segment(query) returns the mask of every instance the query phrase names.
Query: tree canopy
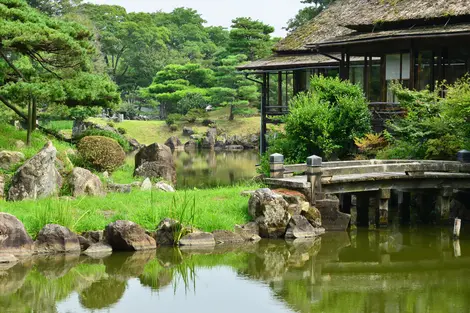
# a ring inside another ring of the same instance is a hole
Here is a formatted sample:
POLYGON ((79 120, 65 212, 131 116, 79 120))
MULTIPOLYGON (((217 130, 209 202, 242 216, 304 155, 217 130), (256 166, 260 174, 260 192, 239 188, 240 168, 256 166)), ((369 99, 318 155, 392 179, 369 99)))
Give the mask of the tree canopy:
POLYGON ((319 14, 333 2, 336 0, 302 0, 301 3, 308 4, 308 6, 300 10, 295 17, 289 20, 286 29, 290 32, 305 24, 319 14))

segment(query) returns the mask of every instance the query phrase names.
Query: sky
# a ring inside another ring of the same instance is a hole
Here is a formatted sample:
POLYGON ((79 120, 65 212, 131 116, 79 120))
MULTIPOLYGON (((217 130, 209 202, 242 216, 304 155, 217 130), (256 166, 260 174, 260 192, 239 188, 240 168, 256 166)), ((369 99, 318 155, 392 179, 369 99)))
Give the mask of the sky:
POLYGON ((286 26, 288 20, 296 15, 296 14, 304 5, 300 3, 300 0, 89 0, 89 2, 100 4, 106 4, 119 5, 125 7, 128 12, 153 12, 161 10, 165 12, 169 12, 178 7, 186 7, 196 9, 208 23, 208 25, 230 27, 231 20, 237 17, 250 17, 261 21, 275 27, 276 30, 274 36, 284 37, 287 33, 282 28, 286 26))

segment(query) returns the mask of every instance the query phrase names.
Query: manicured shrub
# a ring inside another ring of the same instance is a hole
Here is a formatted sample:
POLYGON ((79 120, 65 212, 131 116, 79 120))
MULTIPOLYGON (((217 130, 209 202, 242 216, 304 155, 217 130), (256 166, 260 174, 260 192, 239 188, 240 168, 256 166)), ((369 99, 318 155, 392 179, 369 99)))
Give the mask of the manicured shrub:
POLYGON ((93 169, 99 171, 105 171, 112 172, 125 163, 125 153, 121 146, 114 140, 103 136, 88 136, 81 139, 77 146, 79 155, 86 164, 93 169))
POLYGON ((101 136, 110 138, 118 142, 119 145, 123 148, 125 152, 129 152, 131 149, 128 140, 125 138, 120 134, 111 131, 98 129, 89 129, 82 133, 78 139, 80 140, 85 137, 92 136, 101 136))
POLYGON ((119 127, 118 129, 117 127, 117 130, 121 135, 125 135, 127 133, 126 129, 125 129, 121 127, 119 127))

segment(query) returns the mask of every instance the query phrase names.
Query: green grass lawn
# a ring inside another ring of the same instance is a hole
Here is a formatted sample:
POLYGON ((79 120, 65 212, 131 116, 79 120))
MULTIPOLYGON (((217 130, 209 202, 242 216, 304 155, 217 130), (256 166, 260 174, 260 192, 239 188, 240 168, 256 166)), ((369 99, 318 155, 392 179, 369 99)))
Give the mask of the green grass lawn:
POLYGON ((26 142, 26 131, 20 130, 16 130, 14 126, 9 125, 0 123, 0 150, 6 150, 19 151, 24 153, 26 158, 29 158, 36 154, 46 144, 48 140, 51 140, 59 152, 62 152, 72 147, 72 146, 67 143, 58 140, 50 136, 45 135, 39 131, 33 132, 31 140, 31 146, 27 147, 19 148, 15 145, 17 141, 21 141, 26 142))
MULTIPOLYGON (((192 127, 195 132, 199 134, 206 134, 208 127, 202 126, 200 122, 190 123, 183 121, 177 122, 176 126, 179 128, 175 131, 171 131, 164 121, 135 121, 127 120, 120 123, 114 123, 116 128, 119 127, 125 129, 127 133, 126 136, 130 138, 134 138, 140 143, 149 145, 156 142, 163 143, 170 137, 175 136, 182 138, 182 133, 183 127, 192 127)), ((210 113, 208 118, 214 121, 220 130, 228 135, 243 135, 260 133, 260 117, 241 117, 235 116, 235 120, 231 121, 228 120, 229 108, 221 108, 210 113)), ((105 120, 97 118, 91 118, 88 120, 103 125, 107 124, 105 120)))
POLYGON ((59 198, 53 198, 34 201, 10 202, 0 201, 0 211, 12 214, 21 220, 30 234, 34 237, 45 224, 54 223, 65 226, 76 232, 95 230, 102 230, 110 223, 117 220, 130 220, 149 230, 155 230, 158 223, 165 217, 171 217, 188 222, 191 204, 195 201, 194 216, 194 226, 205 231, 211 231, 219 229, 232 231, 235 224, 243 224, 249 220, 248 211, 248 198, 240 196, 242 190, 255 189, 259 186, 236 186, 231 187, 202 190, 179 191, 175 193, 153 192, 136 190, 129 194, 109 194, 104 197, 84 197, 75 199, 59 198), (183 208, 185 200, 188 204, 186 209, 183 208))

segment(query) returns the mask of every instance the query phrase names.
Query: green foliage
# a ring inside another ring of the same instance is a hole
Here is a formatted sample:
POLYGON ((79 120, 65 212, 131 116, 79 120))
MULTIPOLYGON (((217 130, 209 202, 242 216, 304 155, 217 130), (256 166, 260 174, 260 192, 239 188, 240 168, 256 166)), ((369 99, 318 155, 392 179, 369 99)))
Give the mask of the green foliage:
POLYGON ((399 85, 394 85, 393 89, 400 103, 407 111, 404 117, 394 119, 388 122, 391 134, 392 144, 381 152, 377 157, 384 158, 436 159, 455 159, 457 151, 469 147, 470 128, 468 124, 470 101, 470 78, 467 76, 452 85, 442 85, 443 89, 447 90, 447 98, 440 98, 438 89, 433 92, 428 90, 420 91, 411 91, 399 85))
POLYGON ((316 75, 311 82, 311 92, 298 95, 290 103, 290 114, 285 117, 285 132, 270 142, 271 150, 276 149, 278 153, 282 153, 285 157, 287 162, 299 163, 305 161, 307 157, 314 154, 329 159, 334 157, 343 158, 351 154, 355 138, 363 136, 371 131, 370 114, 366 100, 359 87, 335 78, 328 78, 316 75))
POLYGON ((196 122, 197 119, 204 119, 208 117, 208 116, 207 112, 203 109, 191 109, 185 116, 184 118, 187 122, 192 123, 196 122))
POLYGON ((360 153, 368 158, 374 158, 380 150, 384 149, 388 144, 387 140, 385 138, 382 134, 378 134, 370 133, 361 138, 355 138, 354 141, 360 152, 360 153))
POLYGON ((233 20, 230 33, 230 41, 228 51, 232 54, 246 54, 251 62, 252 61, 265 57, 271 54, 272 41, 271 40, 270 34, 274 32, 274 28, 257 20, 254 20, 248 17, 240 17, 233 20))
POLYGON ((333 2, 336 0, 302 0, 301 2, 305 4, 310 4, 310 6, 300 9, 296 16, 288 21, 288 24, 286 29, 290 32, 294 31, 301 26, 305 25, 307 23, 319 14, 333 2))
POLYGON ((121 135, 125 135, 127 133, 126 129, 122 128, 123 127, 118 127, 117 130, 121 135))
POLYGON ((101 136, 88 136, 81 139, 77 146, 80 157, 94 170, 112 172, 125 163, 125 154, 122 148, 115 140, 101 136))
MULTIPOLYGON (((82 107, 103 107, 112 108, 120 102, 120 97, 115 84, 105 75, 99 71, 94 61, 95 53, 92 33, 80 24, 57 18, 51 18, 28 6, 26 2, 19 0, 2 0, 0 6, 0 101, 24 119, 36 118, 37 111, 44 111, 51 105, 61 105, 69 108, 82 107), (26 117, 24 108, 30 104, 33 108, 31 117, 26 117)), ((59 3, 51 1, 42 1, 37 3, 59 3)), ((65 4, 66 0, 59 2, 65 4)))
POLYGON ((199 110, 203 109, 206 105, 207 102, 205 97, 202 94, 198 93, 187 93, 182 99, 178 101, 177 106, 177 110, 179 114, 185 115, 192 110, 199 110))
POLYGON ((174 113, 176 114, 169 114, 165 122, 169 126, 174 125, 174 124, 182 119, 182 115, 180 114, 174 113))
POLYGON ((116 133, 112 131, 97 129, 88 129, 80 135, 80 137, 76 139, 80 140, 85 137, 92 136, 100 136, 109 138, 114 140, 123 148, 125 152, 130 152, 131 148, 127 139, 121 135, 116 133))

